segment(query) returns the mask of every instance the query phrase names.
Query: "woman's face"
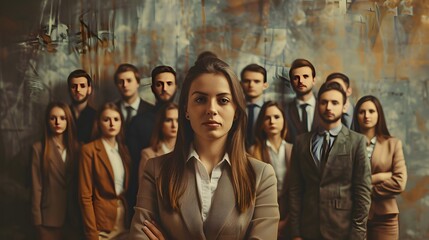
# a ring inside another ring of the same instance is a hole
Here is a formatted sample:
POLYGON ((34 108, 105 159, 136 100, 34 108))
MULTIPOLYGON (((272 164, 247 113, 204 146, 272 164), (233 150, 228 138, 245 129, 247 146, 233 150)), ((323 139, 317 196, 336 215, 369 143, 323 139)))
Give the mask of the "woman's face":
POLYGON ((375 105, 372 101, 365 101, 360 107, 358 111, 358 122, 361 129, 366 130, 370 129, 375 128, 378 122, 378 114, 377 109, 375 105))
POLYGON ((189 121, 194 132, 195 140, 215 140, 223 138, 226 139, 229 131, 231 129, 235 116, 236 108, 228 81, 222 74, 216 74, 206 73, 201 75, 191 83, 186 111, 186 116, 189 121))
POLYGON ((121 127, 121 121, 120 114, 116 111, 111 109, 107 109, 103 111, 99 120, 100 128, 101 128, 102 136, 106 138, 110 138, 114 137, 119 134, 121 127))
POLYGON ((170 109, 166 111, 166 114, 165 119, 162 126, 162 132, 165 140, 166 139, 177 138, 178 124, 178 109, 170 109))
POLYGON ((59 135, 63 134, 67 127, 67 122, 64 110, 62 108, 58 107, 53 107, 50 112, 49 115, 49 125, 53 135, 59 135))
POLYGON ((284 125, 284 119, 282 114, 280 110, 275 106, 271 106, 267 108, 264 116, 263 129, 267 135, 267 136, 271 136, 280 135, 284 125))

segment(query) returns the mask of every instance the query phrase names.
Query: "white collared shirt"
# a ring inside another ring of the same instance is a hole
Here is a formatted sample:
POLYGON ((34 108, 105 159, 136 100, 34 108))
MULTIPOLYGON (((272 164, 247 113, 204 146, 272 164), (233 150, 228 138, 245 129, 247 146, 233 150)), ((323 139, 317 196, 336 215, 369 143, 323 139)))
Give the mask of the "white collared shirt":
POLYGON ((66 162, 67 154, 67 153, 66 149, 63 149, 63 150, 60 154, 63 162, 66 162))
POLYGON ((376 144, 377 137, 375 135, 370 141, 366 148, 367 152, 368 155, 367 155, 370 160, 372 159, 372 155, 376 144))
POLYGON ((302 121, 302 110, 300 106, 301 105, 305 103, 309 105, 306 107, 307 117, 307 128, 311 132, 315 109, 316 105, 316 99, 314 96, 314 94, 312 94, 311 98, 306 102, 296 99, 296 105, 298 112, 300 121, 302 121))
POLYGON ((125 175, 125 171, 124 167, 118 148, 118 144, 116 143, 115 147, 111 147, 103 138, 102 142, 106 151, 110 163, 113 171, 115 187, 115 191, 118 196, 122 193, 123 189, 125 175))
POLYGON ((281 144, 278 151, 275 148, 267 139, 266 144, 268 148, 268 152, 270 157, 271 163, 275 171, 276 176, 277 180, 277 188, 278 194, 280 194, 282 190, 283 183, 284 177, 286 173, 287 168, 286 163, 286 144, 287 144, 285 140, 282 140, 281 144))
POLYGON ((124 120, 127 119, 127 109, 126 109, 129 105, 132 109, 131 114, 131 119, 135 116, 137 115, 139 106, 140 104, 141 99, 142 98, 138 97, 137 98, 133 103, 129 104, 126 102, 122 100, 120 106, 122 114, 124 118, 124 120))
POLYGON ((206 220, 211 207, 212 199, 217 188, 219 180, 222 174, 222 169, 226 161, 230 165, 231 165, 229 157, 226 152, 223 158, 213 169, 211 175, 207 171, 207 170, 201 161, 198 154, 195 150, 191 144, 190 153, 187 160, 194 159, 195 172, 196 178, 196 183, 199 196, 201 204, 201 212, 203 221, 206 220))

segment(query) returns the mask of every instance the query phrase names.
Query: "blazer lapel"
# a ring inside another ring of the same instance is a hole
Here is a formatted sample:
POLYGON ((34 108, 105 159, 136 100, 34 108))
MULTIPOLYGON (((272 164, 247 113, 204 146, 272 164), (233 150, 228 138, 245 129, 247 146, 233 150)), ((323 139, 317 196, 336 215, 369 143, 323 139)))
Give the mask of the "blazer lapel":
POLYGON ((49 149, 48 157, 52 167, 52 169, 55 173, 54 174, 60 183, 65 186, 66 184, 66 165, 64 161, 62 159, 61 155, 56 147, 55 142, 51 139, 49 143, 51 147, 49 149))
POLYGON ((182 218, 192 236, 191 240, 192 239, 206 239, 204 235, 203 229, 203 225, 200 207, 198 193, 196 187, 195 172, 193 160, 192 158, 186 165, 185 179, 188 180, 186 188, 184 193, 180 201, 180 211, 182 215, 182 218))
POLYGON ((94 144, 97 151, 97 155, 100 160, 105 166, 110 176, 110 181, 111 179, 112 186, 114 186, 114 176, 112 167, 106 151, 103 144, 101 139, 97 139, 94 144))
POLYGON ((304 148, 310 150, 306 153, 309 154, 309 157, 305 157, 305 159, 311 159, 311 163, 308 164, 310 165, 312 170, 319 176, 320 176, 320 164, 313 154, 313 139, 317 133, 318 132, 314 131, 312 133, 306 141, 306 144, 309 144, 304 148))
POLYGON ((296 106, 296 98, 294 101, 290 103, 290 114, 291 120, 293 124, 293 126, 295 126, 296 131, 296 135, 298 135, 303 132, 301 121, 300 122, 298 110, 296 106))
POLYGON ((328 166, 330 161, 331 163, 335 157, 339 155, 342 155, 347 154, 347 144, 348 144, 347 140, 349 137, 349 129, 345 126, 343 125, 340 132, 339 133, 336 138, 330 151, 327 159, 325 165, 324 170, 322 173, 322 180, 326 171, 326 166, 328 166))
POLYGON ((232 185, 230 167, 225 164, 223 167, 221 178, 219 180, 217 188, 214 194, 210 211, 207 219, 204 224, 204 232, 208 239, 218 239, 219 234, 223 227, 225 223, 225 219, 228 219, 228 216, 235 210, 236 202, 234 195, 234 191, 232 185))

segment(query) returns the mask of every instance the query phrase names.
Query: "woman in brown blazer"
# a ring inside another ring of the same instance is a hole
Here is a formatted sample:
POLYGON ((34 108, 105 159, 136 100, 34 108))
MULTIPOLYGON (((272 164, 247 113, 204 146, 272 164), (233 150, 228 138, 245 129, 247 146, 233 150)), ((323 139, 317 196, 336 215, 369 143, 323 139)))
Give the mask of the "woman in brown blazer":
POLYGON ((198 61, 190 68, 184 81, 179 103, 179 127, 177 140, 173 152, 150 160, 146 164, 143 176, 140 181, 136 207, 130 231, 130 239, 276 239, 279 218, 276 179, 272 166, 248 156, 245 150, 244 136, 246 127, 246 116, 244 95, 238 78, 227 64, 215 57, 206 57, 198 61))
POLYGON ((249 151, 252 156, 265 162, 272 165, 276 172, 278 200, 280 213, 279 232, 279 239, 283 239, 285 234, 287 220, 286 201, 286 189, 283 189, 285 185, 286 174, 290 164, 291 151, 293 145, 285 141, 287 130, 287 125, 284 112, 281 106, 277 102, 271 101, 266 101, 262 107, 255 124, 255 144, 251 147, 249 151))
POLYGON ((33 222, 37 230, 37 238, 42 240, 81 239, 81 225, 79 225, 80 215, 76 215, 78 211, 77 187, 76 166, 77 160, 75 155, 78 151, 78 145, 75 133, 75 127, 70 109, 65 103, 59 102, 53 102, 48 105, 45 116, 44 135, 42 141, 36 142, 33 146, 32 164, 31 168, 32 174, 32 212, 33 222))
POLYGON ((150 147, 146 148, 141 151, 141 159, 139 169, 139 179, 141 179, 147 160, 159 156, 163 155, 172 151, 176 142, 178 126, 178 108, 177 104, 173 103, 167 103, 158 110, 155 120, 155 125, 152 134, 150 142, 150 147))
POLYGON ((127 209, 126 202, 124 197, 128 186, 129 168, 129 154, 124 144, 123 131, 123 118, 119 109, 114 103, 105 103, 99 111, 94 126, 94 131, 93 135, 96 140, 87 144, 82 147, 81 155, 79 165, 79 195, 84 227, 85 236, 87 240, 112 239, 125 239, 127 236, 126 218, 127 209))
POLYGON ((372 176, 372 201, 368 219, 367 235, 369 240, 391 240, 399 238, 399 226, 398 222, 399 211, 395 197, 405 190, 407 179, 407 171, 401 141, 396 138, 391 136, 387 128, 382 107, 378 99, 373 96, 369 95, 361 98, 357 103, 355 108, 354 119, 356 131, 365 135, 368 141, 367 145, 368 155, 371 162, 372 176))

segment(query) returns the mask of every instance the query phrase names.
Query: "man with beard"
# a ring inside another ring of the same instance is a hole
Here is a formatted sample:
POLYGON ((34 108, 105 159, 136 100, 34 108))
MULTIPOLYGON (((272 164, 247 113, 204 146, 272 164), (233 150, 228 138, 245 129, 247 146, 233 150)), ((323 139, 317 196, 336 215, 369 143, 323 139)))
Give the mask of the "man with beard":
POLYGON ((353 131, 342 125, 341 120, 342 114, 345 110, 346 94, 341 85, 335 82, 329 82, 322 85, 318 94, 317 108, 321 121, 318 129, 298 136, 292 150, 291 165, 289 173, 289 216, 292 238, 296 240, 306 239, 328 239, 349 240, 366 239, 366 230, 367 220, 371 199, 371 176, 370 163, 366 153, 366 141, 364 136, 353 131))
POLYGON ((305 59, 297 59, 292 62, 289 72, 289 76, 293 89, 296 94, 296 96, 293 101, 287 104, 285 112, 288 125, 288 129, 286 139, 287 142, 294 143, 297 136, 303 133, 305 133, 317 128, 319 121, 318 115, 316 114, 316 99, 312 91, 316 80, 316 72, 312 63, 305 59))
POLYGON ((72 102, 70 106, 76 124, 77 134, 78 141, 82 143, 88 143, 91 139, 91 134, 92 130, 93 122, 96 116, 96 110, 88 104, 88 99, 92 92, 92 80, 88 73, 83 70, 79 69, 70 73, 67 80, 69 89, 69 92, 72 102))
POLYGON ((144 114, 138 115, 132 120, 127 130, 126 137, 126 143, 128 147, 132 161, 131 166, 131 171, 129 188, 127 197, 131 213, 129 216, 132 217, 134 213, 134 208, 136 201, 136 197, 138 189, 138 171, 140 163, 142 149, 146 148, 150 146, 150 141, 153 129, 154 129, 156 113, 165 104, 173 101, 177 90, 176 73, 172 67, 162 65, 154 68, 151 73, 152 82, 151 87, 153 93, 156 99, 156 104, 153 106, 151 111, 148 111, 144 114))

